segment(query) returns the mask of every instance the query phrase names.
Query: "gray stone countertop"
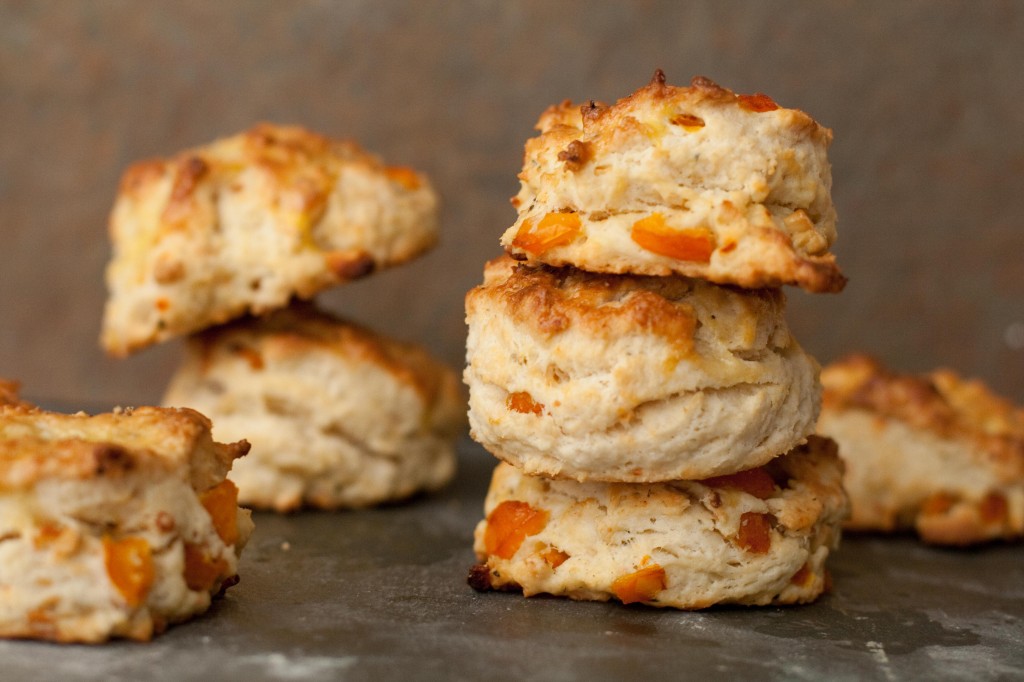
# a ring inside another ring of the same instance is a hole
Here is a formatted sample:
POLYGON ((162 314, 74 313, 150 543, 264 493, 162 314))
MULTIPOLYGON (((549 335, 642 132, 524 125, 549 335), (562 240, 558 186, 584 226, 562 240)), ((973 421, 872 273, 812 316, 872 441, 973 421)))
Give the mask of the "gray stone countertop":
POLYGON ((116 642, 95 647, 0 640, 0 680, 374 680, 490 680, 764 679, 777 680, 1024 679, 1024 548, 1019 545, 995 545, 967 551, 927 548, 908 538, 848 536, 830 562, 835 590, 812 605, 780 608, 723 608, 690 612, 499 593, 478 594, 466 585, 474 526, 479 519, 493 459, 468 439, 460 447, 460 472, 454 484, 440 494, 374 510, 339 513, 255 514, 257 529, 241 560, 241 581, 203 617, 175 627, 149 643, 116 642))

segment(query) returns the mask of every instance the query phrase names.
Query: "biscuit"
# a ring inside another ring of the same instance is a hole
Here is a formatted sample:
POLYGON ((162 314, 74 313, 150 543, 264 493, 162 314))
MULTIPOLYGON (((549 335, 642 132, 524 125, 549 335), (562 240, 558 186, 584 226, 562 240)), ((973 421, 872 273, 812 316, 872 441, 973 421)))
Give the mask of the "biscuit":
POLYGON ((352 142, 331 140, 300 128, 262 124, 242 133, 169 158, 140 162, 125 171, 109 223, 113 255, 105 273, 109 294, 100 341, 109 354, 121 356, 157 342, 231 320, 248 312, 258 314, 285 306, 292 297, 307 299, 324 289, 368 274, 374 270, 406 261, 436 244, 438 198, 424 176, 403 167, 388 167, 352 142))
POLYGON ((218 439, 247 438, 252 444, 252 453, 231 472, 244 504, 286 512, 304 506, 323 508, 359 507, 405 498, 418 491, 439 489, 453 476, 455 464, 454 440, 464 430, 465 408, 456 373, 435 360, 419 347, 390 340, 303 304, 257 319, 243 319, 189 338, 186 358, 169 386, 163 403, 193 407, 212 417, 218 439))
POLYGON ((831 440, 811 436, 807 443, 759 468, 711 480, 670 482, 657 484, 582 483, 527 476, 507 463, 498 464, 485 503, 486 518, 476 526, 474 547, 479 563, 470 573, 470 584, 477 589, 522 590, 524 595, 549 594, 583 600, 608 600, 696 610, 718 604, 764 605, 809 602, 821 594, 827 583, 825 559, 838 544, 841 524, 848 510, 841 484, 841 465, 831 440))
POLYGON ((856 530, 887 531, 914 530, 924 542, 945 545, 966 545, 1000 539, 1020 539, 1024 533, 1024 410, 993 394, 981 382, 964 380, 951 371, 942 369, 919 375, 896 373, 865 355, 851 355, 832 364, 822 371, 825 400, 817 431, 836 439, 847 465, 845 484, 851 497, 852 511, 849 527, 856 530))
POLYGON ((194 411, 143 407, 94 416, 57 414, 9 401, 0 408, 0 637, 31 638, 65 642, 99 642, 116 637, 147 640, 167 626, 207 611, 212 597, 237 581, 238 557, 253 528, 248 511, 237 508, 235 486, 224 478, 234 459, 246 453, 248 443, 220 444, 212 441, 209 420, 194 411))
POLYGON ((501 238, 504 248, 518 259, 601 272, 665 276, 673 273, 749 288, 774 287, 791 283, 813 292, 841 291, 846 281, 829 250, 836 237, 836 216, 831 197, 831 169, 826 155, 833 134, 800 110, 781 108, 765 95, 737 95, 703 77, 694 78, 690 87, 670 87, 659 70, 650 84, 610 106, 593 102, 579 106, 566 101, 545 111, 536 125, 541 134, 526 143, 520 193, 512 199, 519 217, 501 238))
POLYGON ((820 404, 818 365, 793 339, 784 320, 785 295, 779 290, 743 290, 711 284, 698 279, 592 274, 578 270, 518 265, 506 256, 487 263, 483 284, 467 293, 467 366, 463 378, 469 387, 471 436, 497 457, 523 469, 525 473, 580 480, 643 482, 702 478, 755 467, 794 447, 813 431, 820 404))

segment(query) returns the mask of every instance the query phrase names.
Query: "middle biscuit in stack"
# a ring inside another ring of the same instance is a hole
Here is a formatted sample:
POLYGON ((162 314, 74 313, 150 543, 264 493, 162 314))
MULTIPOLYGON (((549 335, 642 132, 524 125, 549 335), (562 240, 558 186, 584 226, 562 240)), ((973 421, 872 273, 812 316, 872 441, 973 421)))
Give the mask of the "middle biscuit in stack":
POLYGON ((467 368, 472 436, 500 460, 475 537, 478 560, 469 580, 476 589, 504 589, 691 609, 719 603, 776 604, 812 601, 826 588, 825 558, 836 545, 847 507, 835 445, 811 436, 820 407, 819 366, 793 339, 785 322, 782 284, 797 284, 810 291, 836 291, 845 281, 828 250, 835 233, 826 150, 832 135, 802 112, 780 108, 766 96, 738 96, 701 78, 689 88, 668 87, 659 71, 651 84, 613 105, 556 106, 541 117, 541 135, 527 143, 517 221, 502 240, 511 255, 487 264, 483 284, 467 294, 467 368))
POLYGON ((483 285, 470 291, 466 300, 469 329, 466 380, 471 390, 471 424, 475 438, 496 456, 530 474, 579 480, 645 482, 708 477, 758 466, 799 444, 813 430, 820 403, 817 365, 792 338, 784 318, 784 295, 777 289, 745 291, 687 278, 595 274, 572 268, 518 265, 507 255, 486 265, 483 285))

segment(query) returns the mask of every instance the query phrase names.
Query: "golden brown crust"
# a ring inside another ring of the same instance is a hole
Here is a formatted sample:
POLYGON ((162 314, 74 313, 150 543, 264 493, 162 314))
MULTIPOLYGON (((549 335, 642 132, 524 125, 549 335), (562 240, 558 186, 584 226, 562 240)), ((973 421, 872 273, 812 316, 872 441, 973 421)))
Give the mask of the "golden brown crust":
MULTIPOLYGON (((637 125, 636 111, 655 105, 678 105, 679 111, 685 113, 686 109, 706 105, 746 108, 758 100, 777 109, 778 105, 762 94, 746 95, 738 94, 703 76, 694 76, 688 88, 668 85, 664 74, 659 68, 648 84, 611 105, 592 100, 582 104, 575 104, 568 100, 549 107, 541 116, 535 128, 543 134, 564 127, 576 128, 576 122, 581 122, 584 137, 591 138, 599 145, 623 130, 637 125)), ((813 118, 801 110, 787 109, 792 114, 794 125, 827 145, 831 144, 833 135, 831 130, 818 124, 813 118)))
POLYGON ((197 450, 212 449, 217 461, 211 465, 221 472, 190 471, 197 490, 203 490, 225 474, 232 461, 246 453, 250 447, 246 441, 225 445, 212 442, 209 420, 194 410, 144 407, 91 416, 82 413, 67 415, 48 412, 29 406, 8 405, 0 408, 0 487, 7 489, 27 489, 43 479, 80 479, 117 477, 138 468, 157 467, 168 471, 179 468, 191 470, 197 450))
POLYGON ((143 200, 150 184, 166 176, 173 177, 172 188, 162 215, 166 228, 184 227, 198 218, 206 219, 204 206, 209 191, 215 193, 230 186, 242 169, 256 168, 265 171, 278 187, 281 209, 302 212, 310 222, 315 222, 324 209, 341 164, 361 166, 370 172, 395 177, 404 172, 410 173, 408 184, 425 184, 425 179, 403 167, 389 167, 350 140, 334 140, 297 126, 283 126, 261 123, 239 134, 204 147, 187 150, 166 159, 149 159, 135 163, 125 171, 120 184, 121 198, 143 200))
POLYGON ((921 375, 898 373, 888 369, 875 359, 863 354, 853 354, 822 369, 823 405, 825 410, 864 409, 883 417, 899 420, 913 427, 930 431, 943 438, 964 440, 973 444, 989 463, 1007 478, 1024 477, 1024 410, 994 394, 980 381, 963 379, 951 370, 940 369, 921 375))
POLYGON ((504 256, 487 263, 484 285, 469 292, 468 297, 482 295, 495 296, 503 300, 511 317, 518 323, 534 329, 543 336, 552 336, 575 325, 600 338, 612 338, 639 330, 662 337, 686 353, 691 349, 697 321, 692 306, 677 301, 692 291, 694 283, 682 278, 670 277, 660 278, 593 274, 570 268, 557 269, 544 266, 534 267, 516 264, 510 257, 504 256))

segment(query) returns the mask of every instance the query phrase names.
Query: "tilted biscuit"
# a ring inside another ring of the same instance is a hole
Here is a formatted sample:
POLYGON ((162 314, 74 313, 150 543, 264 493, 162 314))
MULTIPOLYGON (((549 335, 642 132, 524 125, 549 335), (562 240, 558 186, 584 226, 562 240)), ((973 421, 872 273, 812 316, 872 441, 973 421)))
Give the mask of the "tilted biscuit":
POLYGON ((245 132, 172 157, 138 163, 125 172, 109 223, 113 254, 105 276, 110 294, 105 311, 101 343, 110 354, 123 355, 159 341, 222 323, 249 312, 257 314, 284 306, 293 297, 307 299, 325 288, 363 276, 378 268, 404 262, 436 244, 438 199, 424 176, 402 167, 388 167, 352 142, 331 140, 300 128, 261 124, 245 132))
POLYGON ((389 340, 304 304, 257 319, 246 319, 190 337, 185 360, 171 382, 163 403, 193 407, 212 417, 218 439, 247 438, 253 451, 230 472, 244 504, 286 512, 305 505, 322 508, 359 507, 405 498, 419 490, 437 490, 451 479, 455 465, 455 439, 464 429, 465 409, 456 374, 416 346, 389 340))
POLYGON ((580 107, 567 101, 546 110, 536 125, 541 134, 527 141, 519 194, 513 199, 519 219, 502 236, 502 245, 516 258, 558 266, 569 265, 589 271, 663 276, 673 273, 751 288, 796 284, 812 292, 839 292, 846 282, 829 250, 836 237, 836 217, 831 198, 831 170, 826 154, 833 134, 801 111, 780 107, 765 95, 737 95, 703 77, 694 78, 690 87, 670 87, 659 70, 650 84, 611 106, 591 102, 580 107))
POLYGON ((470 389, 471 436, 498 457, 530 473, 572 479, 643 482, 701 478, 755 467, 800 443, 813 430, 820 403, 818 365, 793 339, 784 320, 785 296, 780 290, 741 290, 687 278, 598 275, 577 270, 517 265, 507 256, 488 263, 483 284, 467 293, 467 367, 463 376, 470 389))
POLYGON ((697 609, 725 603, 755 605, 799 603, 814 600, 826 587, 825 559, 839 543, 839 528, 848 511, 841 485, 841 465, 831 441, 813 436, 805 444, 757 469, 705 481, 677 481, 658 484, 582 483, 531 477, 505 463, 497 465, 485 503, 486 518, 476 527, 474 548, 480 563, 470 572, 470 584, 477 589, 521 589, 526 597, 544 593, 583 600, 618 600, 625 603, 641 602, 652 606, 697 609))
POLYGON ((950 370, 936 370, 920 376, 893 372, 865 355, 850 355, 823 369, 824 404, 817 431, 836 439, 847 465, 845 483, 853 505, 849 528, 878 531, 915 530, 924 542, 947 545, 965 545, 998 539, 1020 539, 1024 534, 1024 410, 995 395, 979 381, 965 381, 950 370))
POLYGON ((248 450, 247 442, 224 445, 212 441, 209 420, 194 411, 144 407, 93 416, 57 414, 9 402, 0 408, 0 637, 32 638, 66 642, 100 642, 117 636, 146 641, 166 627, 208 610, 212 597, 237 581, 238 557, 253 528, 248 511, 237 507, 235 486, 224 478, 233 461, 248 450))

